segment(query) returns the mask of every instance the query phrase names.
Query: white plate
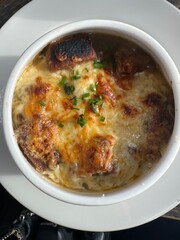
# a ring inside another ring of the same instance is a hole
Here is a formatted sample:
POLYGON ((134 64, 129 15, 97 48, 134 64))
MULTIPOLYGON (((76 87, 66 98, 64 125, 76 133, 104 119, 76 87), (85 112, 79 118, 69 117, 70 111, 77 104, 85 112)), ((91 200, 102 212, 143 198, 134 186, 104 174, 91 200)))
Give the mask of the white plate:
MULTIPOLYGON (((165 47, 172 57, 180 71, 180 46, 179 42, 180 36, 180 29, 179 25, 180 19, 180 12, 174 7, 165 1, 161 0, 105 0, 90 0, 92 1, 78 0, 75 1, 67 0, 34 0, 14 15, 3 27, 0 32, 0 94, 3 90, 11 70, 18 58, 28 45, 32 43, 39 36, 53 28, 67 22, 75 20, 91 18, 106 18, 120 20, 138 27, 152 35, 165 47)), ((162 215, 177 205, 180 201, 180 176, 179 172, 180 166, 180 152, 171 167, 161 179, 153 186, 148 190, 136 197, 118 204, 100 207, 86 207, 64 203, 49 196, 39 190, 26 179, 17 168, 10 155, 5 144, 2 131, 2 126, 0 123, 0 181, 5 188, 22 204, 44 218, 64 226, 77 229, 93 231, 109 231, 126 229, 137 226, 150 221, 162 215)))

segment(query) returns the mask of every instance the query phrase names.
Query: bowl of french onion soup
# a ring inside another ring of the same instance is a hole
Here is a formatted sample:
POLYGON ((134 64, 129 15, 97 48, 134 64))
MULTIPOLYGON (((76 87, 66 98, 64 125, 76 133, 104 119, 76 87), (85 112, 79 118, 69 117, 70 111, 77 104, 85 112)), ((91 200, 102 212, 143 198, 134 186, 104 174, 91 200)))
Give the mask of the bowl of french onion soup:
POLYGON ((52 30, 35 41, 21 56, 15 66, 8 80, 4 98, 3 115, 3 122, 5 137, 8 147, 15 162, 27 179, 38 188, 47 194, 59 200, 74 204, 94 206, 118 203, 134 197, 146 190, 160 179, 173 162, 179 149, 180 124, 179 120, 180 88, 180 80, 178 70, 165 49, 153 38, 143 31, 133 26, 118 21, 93 19, 69 23, 52 30))

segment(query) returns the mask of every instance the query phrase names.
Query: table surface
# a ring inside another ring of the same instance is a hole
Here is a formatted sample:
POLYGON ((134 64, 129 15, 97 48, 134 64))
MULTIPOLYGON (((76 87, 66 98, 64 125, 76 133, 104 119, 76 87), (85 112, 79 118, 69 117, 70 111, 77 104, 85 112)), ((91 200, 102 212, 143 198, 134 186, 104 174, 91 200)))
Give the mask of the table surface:
MULTIPOLYGON (((16 12, 25 5, 31 1, 32 0, 0 0, 0 28, 4 25, 7 20, 16 12)), ((162 216, 168 218, 176 219, 180 220, 180 203, 179 205, 164 215, 162 216)), ((167 0, 175 6, 180 9, 180 0, 167 0)))

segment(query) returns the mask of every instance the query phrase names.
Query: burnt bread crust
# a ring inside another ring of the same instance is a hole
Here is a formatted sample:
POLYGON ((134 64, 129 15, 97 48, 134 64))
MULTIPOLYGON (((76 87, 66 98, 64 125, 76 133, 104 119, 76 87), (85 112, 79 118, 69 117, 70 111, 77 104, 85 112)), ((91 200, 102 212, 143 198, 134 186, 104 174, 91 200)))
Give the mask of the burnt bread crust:
POLYGON ((78 34, 73 36, 58 40, 54 42, 50 43, 47 49, 47 64, 50 70, 54 71, 65 68, 70 68, 79 63, 81 63, 87 61, 96 59, 96 54, 93 48, 91 39, 89 34, 78 34))

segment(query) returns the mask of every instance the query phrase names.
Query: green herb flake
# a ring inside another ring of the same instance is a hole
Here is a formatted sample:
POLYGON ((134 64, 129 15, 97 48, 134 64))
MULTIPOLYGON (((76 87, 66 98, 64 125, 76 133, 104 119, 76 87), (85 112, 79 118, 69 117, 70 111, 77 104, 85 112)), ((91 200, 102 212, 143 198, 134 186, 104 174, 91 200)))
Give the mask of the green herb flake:
POLYGON ((92 111, 95 113, 99 112, 98 111, 98 106, 102 107, 103 105, 103 101, 101 96, 96 96, 96 98, 90 98, 88 102, 91 106, 92 111))
POLYGON ((91 100, 90 98, 88 102, 91 106, 91 108, 94 113, 97 113, 98 111, 98 105, 97 107, 98 103, 98 100, 93 98, 91 98, 91 100))
POLYGON ((84 70, 87 72, 89 72, 88 68, 86 67, 84 70))
POLYGON ((38 100, 38 104, 42 105, 40 106, 45 106, 46 105, 42 100, 38 100))
POLYGON ((74 107, 71 109, 77 110, 81 110, 79 108, 74 107))
POLYGON ((103 122, 105 121, 105 117, 104 116, 100 116, 100 121, 103 122))
POLYGON ((65 82, 66 84, 67 78, 66 76, 63 76, 61 80, 59 81, 58 85, 60 86, 64 86, 65 82))
POLYGON ((77 80, 81 78, 81 76, 79 72, 77 71, 75 72, 74 72, 73 76, 70 78, 73 80, 77 80))
POLYGON ((96 90, 96 86, 94 84, 90 84, 90 91, 95 92, 96 90))
POLYGON ((94 98, 90 98, 88 102, 90 105, 97 105, 99 101, 98 100, 94 98))
POLYGON ((102 96, 99 95, 97 96, 98 104, 101 108, 103 105, 103 101, 102 96))
POLYGON ((67 95, 70 95, 74 92, 75 88, 73 85, 65 84, 64 85, 64 90, 67 95))
POLYGON ((95 60, 93 64, 94 68, 100 69, 105 67, 107 65, 105 63, 100 60, 95 60))
POLYGON ((94 105, 98 105, 102 106, 103 105, 103 101, 102 97, 98 95, 99 96, 94 97, 96 98, 90 98, 88 102, 91 106, 93 104, 94 105))
POLYGON ((87 123, 87 119, 84 118, 84 114, 80 114, 82 115, 79 115, 79 117, 77 121, 77 122, 81 127, 85 127, 83 126, 87 123))
POLYGON ((74 106, 77 106, 78 102, 78 101, 77 97, 74 97, 71 99, 74 106))
POLYGON ((59 128, 63 128, 64 126, 64 124, 60 123, 58 125, 59 128))
POLYGON ((89 92, 86 93, 82 94, 81 100, 82 99, 83 100, 91 95, 90 94, 89 92))
POLYGON ((98 111, 98 106, 97 105, 93 105, 92 103, 91 108, 94 113, 97 113, 98 111))

